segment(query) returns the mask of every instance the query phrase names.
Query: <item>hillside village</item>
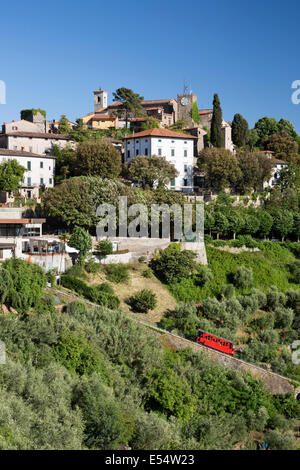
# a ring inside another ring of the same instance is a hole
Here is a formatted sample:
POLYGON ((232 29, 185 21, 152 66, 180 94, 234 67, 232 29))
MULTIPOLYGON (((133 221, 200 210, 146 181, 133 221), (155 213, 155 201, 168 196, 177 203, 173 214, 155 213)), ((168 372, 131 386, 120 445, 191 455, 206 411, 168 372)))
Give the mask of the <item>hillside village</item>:
POLYGON ((174 98, 146 100, 132 89, 120 88, 111 94, 100 87, 91 94, 91 112, 71 122, 66 115, 49 121, 45 109, 21 109, 19 120, 3 123, 0 135, 0 297, 0 330, 4 335, 9 360, 8 367, 0 371, 0 380, 8 384, 3 393, 5 410, 0 407, 0 448, 73 449, 256 449, 266 444, 273 449, 300 449, 300 366, 294 359, 294 344, 300 332, 300 139, 292 123, 284 118, 261 117, 250 130, 247 120, 237 111, 230 122, 225 121, 219 96, 214 94, 211 109, 198 109, 197 96, 186 88, 174 98), (190 209, 193 238, 184 231, 178 236, 178 217, 173 208, 168 214, 169 233, 165 232, 164 218, 160 210, 164 206, 190 209), (115 224, 107 236, 99 233, 99 207, 114 207, 115 224), (11 408, 11 392, 24 413, 10 418, 12 424, 2 425, 2 413, 11 408), (126 228, 121 227, 120 196, 126 199, 126 228), (155 235, 148 216, 158 206, 157 229, 155 235), (49 404, 42 398, 44 388, 50 389, 51 415, 47 413, 49 404), (205 345, 221 353, 217 360, 205 352, 205 345), (236 358, 246 364, 243 373, 233 365, 236 358), (203 346, 199 351, 187 346, 189 341, 203 346), (203 217, 200 231, 197 224, 198 209, 203 217), (147 214, 135 218, 142 205, 147 214), (19 388, 12 378, 20 374, 19 388), (254 365, 261 373, 251 375, 254 365), (41 432, 32 424, 40 421, 41 432), (212 344, 202 342, 207 334, 212 344), (62 437, 56 437, 58 427, 62 437))

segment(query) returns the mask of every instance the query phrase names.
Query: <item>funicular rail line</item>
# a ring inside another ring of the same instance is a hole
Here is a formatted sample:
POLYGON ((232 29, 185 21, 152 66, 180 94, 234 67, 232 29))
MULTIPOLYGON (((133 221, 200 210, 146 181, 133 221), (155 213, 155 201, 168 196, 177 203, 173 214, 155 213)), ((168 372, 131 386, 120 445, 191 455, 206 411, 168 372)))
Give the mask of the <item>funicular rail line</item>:
MULTIPOLYGON (((166 338, 171 340, 180 350, 189 347, 196 351, 201 350, 210 356, 211 359, 225 366, 239 370, 244 373, 250 372, 255 377, 263 381, 266 389, 274 394, 295 393, 295 388, 291 382, 296 382, 296 380, 289 378, 263 368, 263 367, 247 362, 214 349, 205 346, 187 339, 151 324, 141 320, 130 317, 136 322, 143 325, 153 330, 162 335, 166 338)), ((99 305, 82 298, 57 289, 48 287, 47 289, 54 293, 66 296, 73 299, 95 307, 99 307, 99 305)), ((300 381, 297 389, 300 393, 300 381)))

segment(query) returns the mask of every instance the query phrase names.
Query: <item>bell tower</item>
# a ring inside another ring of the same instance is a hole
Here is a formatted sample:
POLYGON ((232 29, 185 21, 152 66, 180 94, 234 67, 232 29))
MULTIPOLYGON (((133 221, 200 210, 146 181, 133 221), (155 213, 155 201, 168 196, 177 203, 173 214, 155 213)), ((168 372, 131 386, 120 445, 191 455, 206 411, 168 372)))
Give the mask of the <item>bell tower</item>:
POLYGON ((100 86, 99 90, 94 91, 94 112, 100 111, 99 110, 107 107, 108 97, 108 92, 103 90, 100 86))

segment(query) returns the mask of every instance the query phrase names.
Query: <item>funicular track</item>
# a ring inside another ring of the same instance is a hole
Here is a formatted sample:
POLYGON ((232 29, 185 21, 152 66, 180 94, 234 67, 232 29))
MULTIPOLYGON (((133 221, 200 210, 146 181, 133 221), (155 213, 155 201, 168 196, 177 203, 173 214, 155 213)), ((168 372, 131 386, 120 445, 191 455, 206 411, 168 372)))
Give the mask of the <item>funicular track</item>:
MULTIPOLYGON (((155 333, 159 335, 162 342, 168 343, 175 348, 180 349, 190 348, 196 352, 202 351, 206 354, 213 360, 225 367, 228 367, 239 371, 245 374, 250 372, 253 377, 263 381, 264 383, 264 388, 275 395, 279 394, 294 393, 296 397, 300 392, 300 382, 291 379, 263 368, 257 365, 249 363, 221 352, 189 340, 167 331, 147 322, 131 317, 136 322, 150 329, 155 333)), ((100 306, 80 297, 65 292, 57 289, 48 287, 47 290, 52 292, 58 295, 62 295, 94 307, 98 307, 100 306)))

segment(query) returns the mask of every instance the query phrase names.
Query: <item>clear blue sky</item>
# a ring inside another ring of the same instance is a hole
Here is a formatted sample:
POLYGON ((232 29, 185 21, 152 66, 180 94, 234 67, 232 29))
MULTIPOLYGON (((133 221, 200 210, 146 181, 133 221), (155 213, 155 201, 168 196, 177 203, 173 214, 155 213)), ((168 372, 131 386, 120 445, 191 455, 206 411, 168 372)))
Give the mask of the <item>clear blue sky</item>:
POLYGON ((242 113, 252 127, 257 119, 266 115, 278 119, 283 117, 292 121, 300 134, 300 105, 293 105, 291 101, 291 83, 300 78, 299 58, 300 36, 299 30, 300 4, 295 0, 282 1, 274 0, 204 0, 179 1, 175 0, 129 0, 99 1, 54 0, 50 2, 16 0, 1 4, 1 40, 0 79, 7 83, 7 105, 0 105, 0 122, 19 119, 20 109, 38 107, 46 109, 48 119, 57 118, 64 113, 72 120, 94 110, 92 91, 100 86, 109 91, 110 101, 112 91, 123 86, 131 88, 148 99, 174 98, 181 91, 185 80, 198 96, 198 106, 204 108, 211 107, 214 92, 219 94, 225 120, 232 120, 234 113, 242 113))

